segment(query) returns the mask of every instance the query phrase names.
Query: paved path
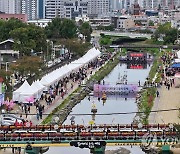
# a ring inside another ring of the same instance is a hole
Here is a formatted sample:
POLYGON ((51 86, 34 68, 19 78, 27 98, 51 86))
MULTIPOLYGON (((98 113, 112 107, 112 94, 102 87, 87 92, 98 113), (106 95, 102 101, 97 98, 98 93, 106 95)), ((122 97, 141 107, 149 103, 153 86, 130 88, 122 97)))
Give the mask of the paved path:
MULTIPOLYGON (((153 110, 161 110, 165 109, 180 108, 180 88, 171 87, 169 91, 165 86, 160 87, 162 88, 158 88, 159 93, 160 91, 160 96, 155 98, 154 105, 152 109, 153 110)), ((151 113, 149 117, 149 123, 156 123, 154 124, 163 123, 180 123, 180 118, 178 117, 180 114, 180 112, 178 111, 168 111, 170 112, 165 112, 151 113)))

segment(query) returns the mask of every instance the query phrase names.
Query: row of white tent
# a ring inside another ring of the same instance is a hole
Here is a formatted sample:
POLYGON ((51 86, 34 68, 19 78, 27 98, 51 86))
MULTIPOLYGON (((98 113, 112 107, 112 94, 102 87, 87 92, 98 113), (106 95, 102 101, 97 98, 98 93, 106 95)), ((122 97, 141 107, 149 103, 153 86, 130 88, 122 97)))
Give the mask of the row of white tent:
POLYGON ((39 82, 39 80, 32 83, 31 87, 27 81, 25 81, 22 85, 22 86, 17 89, 17 90, 13 92, 13 101, 23 102, 24 103, 28 103, 29 101, 28 99, 33 97, 37 99, 39 99, 41 96, 43 92, 48 90, 50 86, 54 86, 58 81, 66 76, 68 76, 71 72, 75 72, 79 70, 79 68, 83 67, 84 66, 90 62, 95 60, 96 58, 100 56, 101 52, 97 49, 96 48, 92 48, 82 57, 77 60, 74 61, 67 65, 63 66, 44 76, 42 78, 39 82))

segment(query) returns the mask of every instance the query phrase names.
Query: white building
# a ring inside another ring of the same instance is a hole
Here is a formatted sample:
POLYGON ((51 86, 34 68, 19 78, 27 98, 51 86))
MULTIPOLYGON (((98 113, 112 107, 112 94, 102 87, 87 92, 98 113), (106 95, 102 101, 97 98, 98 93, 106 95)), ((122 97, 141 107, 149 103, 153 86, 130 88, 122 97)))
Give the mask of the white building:
POLYGON ((176 20, 171 20, 171 27, 174 28, 180 29, 180 19, 176 20))
POLYGON ((111 19, 109 18, 93 18, 95 19, 91 19, 89 20, 92 27, 103 26, 110 26, 111 24, 111 19))
POLYGON ((20 0, 0 0, 0 11, 3 12, 4 12, 8 14, 19 14, 20 12, 20 0))
POLYGON ((125 30, 135 27, 135 23, 134 22, 130 17, 131 16, 120 16, 117 21, 117 28, 120 29, 125 30))
POLYGON ((45 18, 50 19, 57 17, 64 18, 65 15, 64 10, 64 2, 67 0, 46 0, 45 7, 45 11, 46 9, 45 14, 45 18))
POLYGON ((140 22, 142 25, 143 26, 147 26, 148 24, 148 17, 146 15, 142 14, 140 15, 132 15, 132 20, 136 23, 140 22))
POLYGON ((88 0, 88 15, 90 16, 94 16, 92 17, 100 15, 102 16, 108 14, 110 11, 110 0, 88 0))
POLYGON ((68 0, 70 1, 65 1, 64 4, 64 8, 65 18, 74 19, 79 16, 82 17, 83 15, 87 15, 88 14, 87 10, 88 10, 87 6, 88 4, 87 0, 81 1, 83 0, 68 0))
POLYGON ((33 24, 37 25, 35 26, 43 27, 43 28, 47 26, 49 22, 53 22, 52 21, 51 19, 40 19, 38 20, 30 20, 26 23, 33 24))
POLYGON ((86 15, 84 15, 80 17, 75 17, 75 21, 78 22, 81 20, 84 22, 89 22, 89 17, 86 15))

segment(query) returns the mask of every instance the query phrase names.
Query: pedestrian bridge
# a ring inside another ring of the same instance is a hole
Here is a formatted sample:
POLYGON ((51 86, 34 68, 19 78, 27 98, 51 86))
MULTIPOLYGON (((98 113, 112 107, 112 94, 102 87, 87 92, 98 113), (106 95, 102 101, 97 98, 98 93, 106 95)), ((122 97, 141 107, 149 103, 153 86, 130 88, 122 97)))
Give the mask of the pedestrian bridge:
MULTIPOLYGON (((76 147, 93 149, 95 151, 92 153, 97 154, 96 149, 101 149, 99 153, 103 153, 105 146, 136 146, 153 145, 157 146, 170 145, 174 145, 179 143, 179 136, 178 138, 179 133, 172 124, 144 125, 119 125, 121 124, 115 125, 110 125, 105 124, 101 125, 86 125, 88 126, 80 125, 47 125, 25 126, 0 126, 0 147, 5 148, 24 147, 24 148, 28 147, 25 153, 32 153, 33 150, 37 151, 38 148, 43 147, 59 146, 61 147, 72 146, 76 147)), ((38 154, 35 151, 34 154, 38 154)))

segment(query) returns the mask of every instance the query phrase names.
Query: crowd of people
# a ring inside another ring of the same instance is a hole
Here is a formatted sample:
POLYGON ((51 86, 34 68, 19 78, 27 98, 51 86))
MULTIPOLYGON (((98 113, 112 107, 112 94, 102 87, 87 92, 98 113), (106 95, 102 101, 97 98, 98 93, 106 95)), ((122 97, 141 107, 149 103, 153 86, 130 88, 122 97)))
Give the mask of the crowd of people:
POLYGON ((46 107, 50 106, 55 100, 58 96, 58 100, 60 98, 64 99, 64 96, 69 93, 70 90, 72 90, 75 84, 81 85, 82 81, 87 77, 88 73, 92 74, 92 70, 97 68, 106 62, 111 56, 111 54, 107 55, 109 56, 103 56, 93 61, 73 72, 72 72, 67 76, 66 76, 58 81, 57 84, 53 85, 50 86, 48 91, 44 92, 41 96, 40 100, 38 100, 34 103, 30 103, 26 104, 22 103, 21 106, 22 113, 25 113, 27 119, 29 113, 31 113, 31 106, 36 106, 36 114, 37 120, 43 119, 42 118, 43 112, 44 112, 46 107), (45 101, 45 105, 43 105, 42 106, 41 101, 45 101))

